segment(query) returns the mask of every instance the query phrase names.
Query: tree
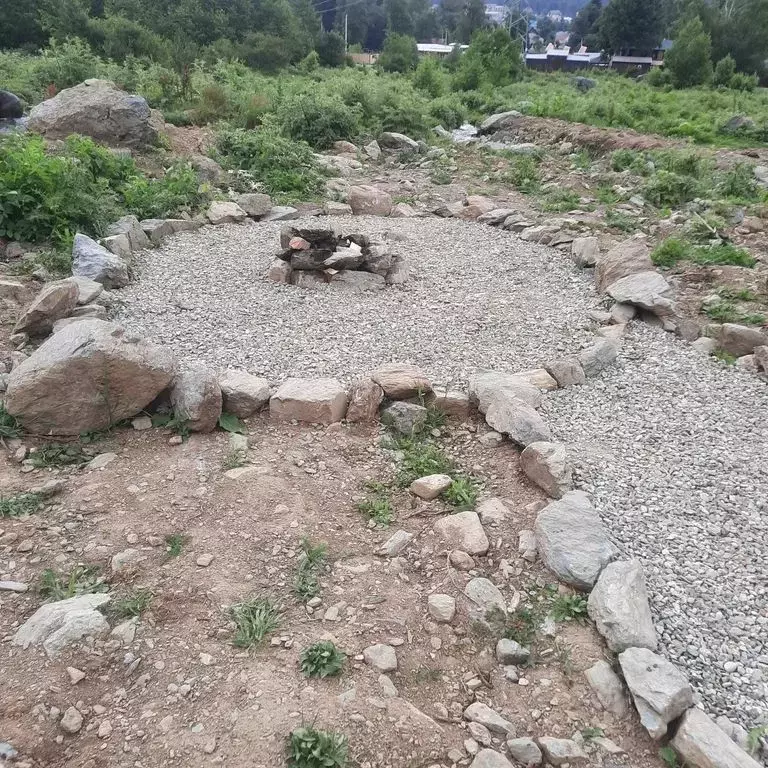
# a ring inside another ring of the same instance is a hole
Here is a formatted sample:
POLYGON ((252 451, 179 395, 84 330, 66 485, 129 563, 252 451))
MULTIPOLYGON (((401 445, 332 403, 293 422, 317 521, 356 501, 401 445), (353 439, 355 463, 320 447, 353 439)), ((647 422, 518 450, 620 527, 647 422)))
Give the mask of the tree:
POLYGON ((464 43, 469 43, 474 33, 478 30, 480 30, 487 26, 487 20, 484 0, 468 0, 458 24, 457 31, 457 36, 460 41, 464 43))
POLYGON ((409 0, 386 0, 385 6, 387 17, 387 29, 388 33, 393 33, 412 37, 414 29, 414 23, 409 0))
POLYGON ((389 33, 386 38, 378 63, 383 70, 391 72, 407 72, 416 68, 418 58, 416 40, 412 37, 395 33, 389 33))
POLYGON ((611 0, 603 12, 599 25, 602 47, 613 53, 632 52, 638 55, 648 55, 661 41, 664 23, 662 0, 611 0))
POLYGON ((593 50, 599 47, 599 34, 598 27, 600 18, 602 14, 602 0, 590 0, 577 14, 572 23, 568 44, 571 49, 577 49, 584 44, 588 50, 593 50))
POLYGON ((735 60, 729 54, 718 61, 714 69, 713 86, 718 87, 729 88, 736 70, 735 60))
POLYGON ((327 67, 340 67, 344 65, 346 56, 345 44, 342 36, 338 32, 332 31, 327 33, 322 34, 316 46, 316 50, 319 57, 320 64, 327 67))
POLYGON ((3 4, 2 13, 2 24, 0 24, 0 49, 21 47, 23 46, 34 47, 41 44, 45 41, 45 35, 38 21, 39 8, 38 0, 14 0, 3 4))
POLYGON ((675 38, 673 47, 666 53, 664 66, 671 74, 673 85, 677 88, 685 88, 703 84, 709 81, 712 76, 712 66, 711 55, 712 47, 710 35, 706 32, 703 24, 699 16, 694 16, 683 24, 675 38))
POLYGON ((473 90, 483 83, 493 86, 502 86, 510 83, 520 76, 522 69, 522 53, 519 41, 513 41, 505 29, 499 28, 484 30, 476 32, 469 47, 462 56, 456 76, 455 85, 462 90, 473 90))
POLYGON ((536 32, 543 40, 550 42, 554 40, 554 37, 557 30, 554 21, 547 16, 538 17, 536 24, 536 32))

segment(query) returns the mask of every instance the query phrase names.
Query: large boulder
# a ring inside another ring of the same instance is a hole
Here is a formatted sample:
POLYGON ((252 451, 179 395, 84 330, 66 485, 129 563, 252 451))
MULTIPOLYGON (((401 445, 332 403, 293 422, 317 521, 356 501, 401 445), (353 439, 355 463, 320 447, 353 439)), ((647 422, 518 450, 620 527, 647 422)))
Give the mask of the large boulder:
POLYGON ((417 142, 404 134, 395 132, 383 132, 378 139, 378 146, 399 151, 418 151, 419 146, 417 142))
POLYGON ((650 251, 646 242, 639 238, 631 238, 617 245, 605 254, 597 258, 595 273, 596 286, 600 292, 605 292, 609 286, 622 278, 635 273, 651 271, 654 269, 650 256, 650 251))
POLYGON ((522 116, 520 112, 513 110, 505 112, 499 113, 490 116, 483 121, 479 127, 478 134, 488 134, 511 128, 515 125, 522 116))
POLYGON ((585 493, 581 491, 570 491, 559 500, 551 502, 539 513, 534 526, 539 554, 547 567, 563 581, 579 589, 587 591, 593 587, 602 569, 618 555, 618 549, 610 542, 597 514, 585 493))
POLYGON ((543 401, 543 397, 539 389, 520 375, 494 371, 480 371, 472 376, 469 381, 469 396, 471 401, 477 404, 478 409, 482 414, 486 414, 494 398, 501 393, 506 393, 533 408, 539 407, 543 401))
POLYGON ((122 258, 83 234, 79 233, 74 237, 72 254, 73 262, 72 271, 75 276, 88 278, 101 284, 106 288, 120 288, 128 284, 129 276, 127 263, 122 258))
POLYGON ((19 98, 14 94, 8 91, 0 90, 0 120, 15 120, 23 117, 23 106, 19 98))
POLYGON ((660 739, 667 733, 667 725, 686 711, 694 702, 693 691, 685 675, 669 661, 647 649, 633 647, 622 652, 618 658, 621 669, 638 711, 642 724, 654 739, 660 739))
POLYGON ((636 560, 613 562, 606 566, 600 575, 588 601, 588 612, 611 650, 618 653, 630 647, 643 647, 654 651, 657 646, 657 636, 650 609, 642 564, 636 560))
POLYGON ((671 286, 661 274, 652 270, 627 275, 607 286, 607 293, 617 302, 636 306, 646 310, 660 317, 674 316, 674 304, 671 297, 672 291, 671 286))
POLYGON ((374 186, 368 185, 357 185, 350 188, 348 197, 348 201, 354 215, 366 215, 387 216, 390 214, 393 204, 391 196, 386 192, 374 186))
POLYGON ((36 434, 73 435, 106 428, 112 424, 135 415, 151 403, 171 382, 176 371, 172 354, 164 347, 157 346, 130 335, 121 326, 98 319, 83 319, 64 328, 49 339, 10 374, 5 404, 9 413, 21 419, 26 429, 36 434))
POLYGON ((685 712, 675 735, 670 744, 682 759, 682 763, 697 768, 760 768, 760 764, 739 747, 727 734, 700 709, 693 707, 685 712))
POLYGON ((721 348, 732 355, 739 357, 753 353, 756 348, 768 344, 768 336, 757 329, 742 325, 731 323, 724 323, 721 328, 717 339, 721 348))
POLYGON ((203 365, 191 365, 180 372, 174 381, 170 393, 170 399, 176 417, 186 422, 189 430, 196 432, 210 432, 214 430, 222 411, 222 393, 215 374, 203 365))
POLYGON ((79 85, 61 91, 58 95, 35 106, 30 113, 29 129, 51 139, 64 139, 71 134, 80 134, 112 146, 136 148, 157 144, 159 136, 149 106, 143 97, 129 94, 119 89, 110 81, 90 79, 79 85))
POLYGON ((45 336, 51 332, 56 321, 69 315, 78 303, 79 291, 77 284, 68 280, 62 280, 45 285, 31 303, 20 316, 13 330, 14 333, 26 333, 32 336, 45 336))

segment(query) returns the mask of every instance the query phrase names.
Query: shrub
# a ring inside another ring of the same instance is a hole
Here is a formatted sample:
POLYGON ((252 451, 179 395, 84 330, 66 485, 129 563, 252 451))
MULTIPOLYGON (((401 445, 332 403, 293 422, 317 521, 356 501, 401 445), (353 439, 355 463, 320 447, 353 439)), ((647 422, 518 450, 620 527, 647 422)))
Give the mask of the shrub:
POLYGON ((759 83, 758 75, 738 72, 731 77, 729 85, 731 89, 741 91, 750 92, 755 90, 759 83))
POLYGON ((51 84, 59 91, 76 85, 89 78, 98 76, 106 70, 106 64, 95 55, 88 44, 79 38, 68 38, 62 42, 52 40, 48 48, 44 49, 37 67, 37 77, 41 85, 46 86, 51 84))
POLYGON ((660 207, 668 206, 673 207, 678 206, 693 199, 699 194, 700 188, 698 182, 693 177, 662 170, 660 170, 652 176, 643 189, 643 195, 651 204, 660 207))
POLYGON ((737 163, 720 176, 717 186, 718 193, 725 198, 737 200, 751 201, 757 199, 759 188, 751 166, 745 163, 737 163))
POLYGON ((284 133, 294 139, 305 141, 311 146, 320 150, 329 148, 335 141, 355 139, 360 130, 358 111, 347 106, 336 98, 311 93, 307 93, 286 100, 280 106, 278 113, 278 121, 284 133))
POLYGON ((413 83, 416 88, 424 92, 432 98, 437 98, 443 95, 445 91, 445 77, 437 60, 431 57, 425 57, 419 63, 413 76, 413 83))
POLYGON ((430 114, 439 124, 448 129, 456 128, 463 124, 467 118, 467 114, 466 110, 460 101, 453 96, 436 99, 430 105, 429 110, 430 114))
POLYGON ((346 658, 345 654, 339 651, 332 641, 320 641, 306 648, 301 654, 300 661, 301 671, 305 676, 323 678, 338 675, 343 668, 346 658))
POLYGON ((638 172, 647 165, 641 153, 627 149, 618 149, 613 152, 610 159, 611 169, 617 172, 621 172, 625 170, 631 170, 638 172))
POLYGON ((661 67, 654 67, 648 74, 646 78, 646 82, 653 87, 658 88, 672 88, 673 80, 671 72, 661 67))
POLYGON ((306 74, 313 72, 320 67, 320 58, 316 50, 312 50, 298 65, 299 71, 306 74))
POLYGON ((504 28, 496 28, 492 30, 479 30, 473 35, 470 45, 460 59, 456 80, 462 90, 476 89, 480 83, 486 83, 492 86, 502 86, 512 82, 520 76, 522 69, 521 49, 519 43, 513 40, 504 28), (479 79, 478 83, 472 84, 479 79))
POLYGON ((185 210, 192 212, 210 200, 210 194, 201 186, 196 172, 190 165, 181 163, 171 167, 162 178, 152 179, 138 175, 131 178, 122 190, 126 206, 139 218, 165 218, 185 210))
POLYGON ((542 203, 542 210, 552 212, 567 212, 578 208, 580 199, 578 193, 573 190, 565 188, 557 188, 547 193, 542 203))
POLYGON ((712 68, 711 55, 712 44, 711 37, 706 31, 700 18, 696 16, 689 20, 681 27, 672 47, 666 54, 664 67, 671 73, 673 85, 677 88, 687 88, 708 82, 712 76, 712 68))
POLYGON ((263 186, 265 190, 279 200, 309 199, 320 194, 324 186, 324 181, 308 144, 281 136, 274 128, 267 127, 254 131, 238 130, 222 132, 217 139, 217 154, 222 163, 230 169, 249 171, 263 186))
POLYGON ((347 763, 348 745, 347 738, 343 734, 315 729, 314 727, 301 727, 291 732, 288 741, 288 768, 345 768, 347 763))
POLYGON ((417 44, 415 39, 409 36, 395 33, 389 33, 386 38, 378 64, 384 71, 406 73, 416 68, 418 61, 417 44))
POLYGON ((729 54, 718 61, 715 66, 712 83, 714 87, 718 87, 727 88, 731 87, 731 80, 735 73, 736 69, 735 61, 729 54))
POLYGON ((511 184, 521 191, 528 193, 532 193, 538 188, 540 181, 538 165, 538 160, 534 157, 530 155, 516 155, 511 157, 508 168, 499 177, 501 181, 511 184))
POLYGON ((651 258, 652 262, 657 266, 666 267, 672 267, 679 261, 688 259, 690 254, 691 249, 689 244, 677 238, 668 238, 660 244, 652 251, 651 258))

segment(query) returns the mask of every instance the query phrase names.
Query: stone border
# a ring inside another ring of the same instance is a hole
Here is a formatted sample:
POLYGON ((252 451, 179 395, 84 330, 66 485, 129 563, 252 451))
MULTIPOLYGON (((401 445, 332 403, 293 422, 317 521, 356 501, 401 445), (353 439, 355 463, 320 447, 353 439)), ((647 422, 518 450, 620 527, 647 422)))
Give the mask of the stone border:
MULTIPOLYGON (((353 384, 350 392, 336 379, 289 378, 271 393, 268 380, 230 369, 218 378, 202 365, 181 369, 167 351, 128 336, 99 312, 75 313, 78 303, 87 310, 106 285, 120 287, 131 251, 160 243, 166 235, 203 226, 200 221, 172 220, 140 222, 129 216, 114 225, 102 246, 80 234, 75 241, 76 270, 89 272, 45 286, 21 317, 15 330, 25 345, 28 331, 45 332, 66 320, 66 327, 16 366, 8 379, 7 412, 39 426, 64 411, 69 392, 45 389, 46 367, 53 361, 57 383, 68 362, 82 358, 82 351, 97 348, 114 363, 122 362, 129 347, 133 375, 146 373, 151 386, 142 388, 119 415, 107 409, 112 420, 133 417, 165 391, 176 414, 187 422, 191 431, 213 431, 223 410, 247 419, 268 404, 271 419, 328 425, 346 419, 352 423, 376 421, 383 400, 394 401, 384 412, 397 426, 400 418, 409 426, 423 406, 402 402, 422 395, 449 414, 466 416, 474 403, 491 428, 523 448, 520 465, 527 477, 553 500, 538 513, 533 531, 519 531, 519 549, 526 559, 534 558, 534 546, 549 570, 561 581, 589 593, 588 612, 609 648, 618 654, 618 661, 644 727, 657 742, 672 731, 671 745, 683 760, 696 768, 759 768, 759 764, 736 744, 740 729, 732 724, 730 735, 694 705, 694 692, 683 672, 655 652, 658 644, 641 563, 620 559, 586 493, 572 490, 571 472, 563 445, 552 443, 549 427, 537 412, 546 391, 584 383, 616 361, 625 324, 635 316, 635 303, 666 322, 671 304, 664 290, 647 292, 647 301, 618 301, 616 283, 634 274, 646 275, 650 270, 627 272, 628 264, 645 266, 644 256, 615 249, 596 263, 596 283, 609 284, 608 292, 618 302, 609 313, 590 312, 592 321, 614 323, 597 331, 596 341, 573 357, 557 359, 540 368, 515 374, 481 371, 469 381, 469 395, 459 392, 434 393, 430 380, 414 365, 394 363, 382 366, 353 384)), ((606 662, 599 662, 585 673, 602 704, 610 710, 611 690, 624 697, 621 681, 606 662)), ((242 220, 248 215, 234 203, 214 203, 208 217, 212 224, 242 220)), ((86 430, 80 420, 72 433, 64 424, 49 425, 48 434, 78 434, 86 430)), ((582 258, 597 244, 583 240, 571 249, 582 258)), ((541 738, 538 745, 549 755, 556 741, 575 743, 541 738)), ((471 764, 480 768, 488 757, 483 749, 471 764)), ((445 519, 457 524, 456 515, 445 519)))

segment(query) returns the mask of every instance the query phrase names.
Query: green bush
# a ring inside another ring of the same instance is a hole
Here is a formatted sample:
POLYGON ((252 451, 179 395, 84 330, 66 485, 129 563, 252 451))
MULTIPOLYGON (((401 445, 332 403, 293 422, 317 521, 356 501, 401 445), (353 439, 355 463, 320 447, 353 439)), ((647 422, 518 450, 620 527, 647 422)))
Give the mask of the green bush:
POLYGON ((656 266, 667 267, 673 267, 678 261, 686 260, 690 257, 691 247, 688 243, 677 238, 668 238, 656 247, 651 254, 651 260, 656 266))
POLYGON ((434 118, 437 123, 448 129, 456 128, 463 124, 467 118, 467 112, 462 103, 455 96, 449 96, 433 101, 430 105, 429 110, 430 116, 434 118))
POLYGON ((294 139, 307 142, 311 146, 319 150, 328 149, 337 140, 354 140, 360 133, 359 112, 343 103, 339 99, 310 93, 306 93, 288 99, 281 104, 278 113, 278 122, 283 132, 294 139))
POLYGON ((300 727, 291 732, 288 741, 288 768, 343 768, 347 765, 348 743, 346 736, 339 733, 315 729, 314 727, 300 727))
POLYGON ((249 171, 263 186, 266 191, 280 201, 295 200, 307 200, 319 195, 324 187, 323 177, 319 170, 311 149, 305 142, 292 140, 281 135, 272 127, 266 127, 255 131, 241 130, 225 131, 219 135, 216 146, 219 160, 229 169, 249 171))
POLYGON ((712 76, 712 64, 711 57, 712 43, 710 35, 706 31, 702 21, 698 16, 694 16, 681 27, 672 47, 666 54, 664 68, 670 72, 674 86, 679 89, 691 87, 709 82, 712 76))
POLYGON ((509 167, 499 175, 499 180, 503 182, 511 184, 518 189, 526 193, 532 193, 536 191, 540 182, 540 178, 537 158, 530 155, 515 155, 510 158, 509 167))
POLYGON ((612 170, 619 172, 626 170, 631 170, 638 173, 646 168, 646 162, 642 154, 636 151, 625 149, 620 149, 615 151, 611 154, 610 163, 612 170))
POLYGON ((446 79, 442 69, 436 59, 429 57, 425 57, 419 63, 413 76, 413 83, 415 87, 429 96, 434 99, 438 98, 445 93, 446 85, 446 79))
POLYGON ((712 83, 714 87, 731 88, 731 82, 736 70, 736 63, 729 53, 728 55, 718 61, 715 66, 712 83))
POLYGON ((418 61, 417 44, 415 39, 409 36, 390 32, 387 36, 377 65, 387 72, 393 72, 406 73, 416 68, 418 61))
POLYGON ((717 184, 717 191, 723 197, 732 200, 749 202, 758 199, 759 188, 751 165, 744 163, 737 163, 721 175, 717 184))
POLYGON ((141 175, 134 176, 127 182, 122 191, 126 207, 139 218, 165 218, 186 210, 191 213, 210 200, 210 195, 200 184, 196 171, 187 164, 180 163, 171 167, 161 179, 151 179, 141 175))
POLYGON ((670 171, 658 170, 649 180, 643 188, 643 194, 646 200, 656 207, 675 207, 694 199, 700 193, 700 186, 696 179, 690 176, 678 174, 670 171))

